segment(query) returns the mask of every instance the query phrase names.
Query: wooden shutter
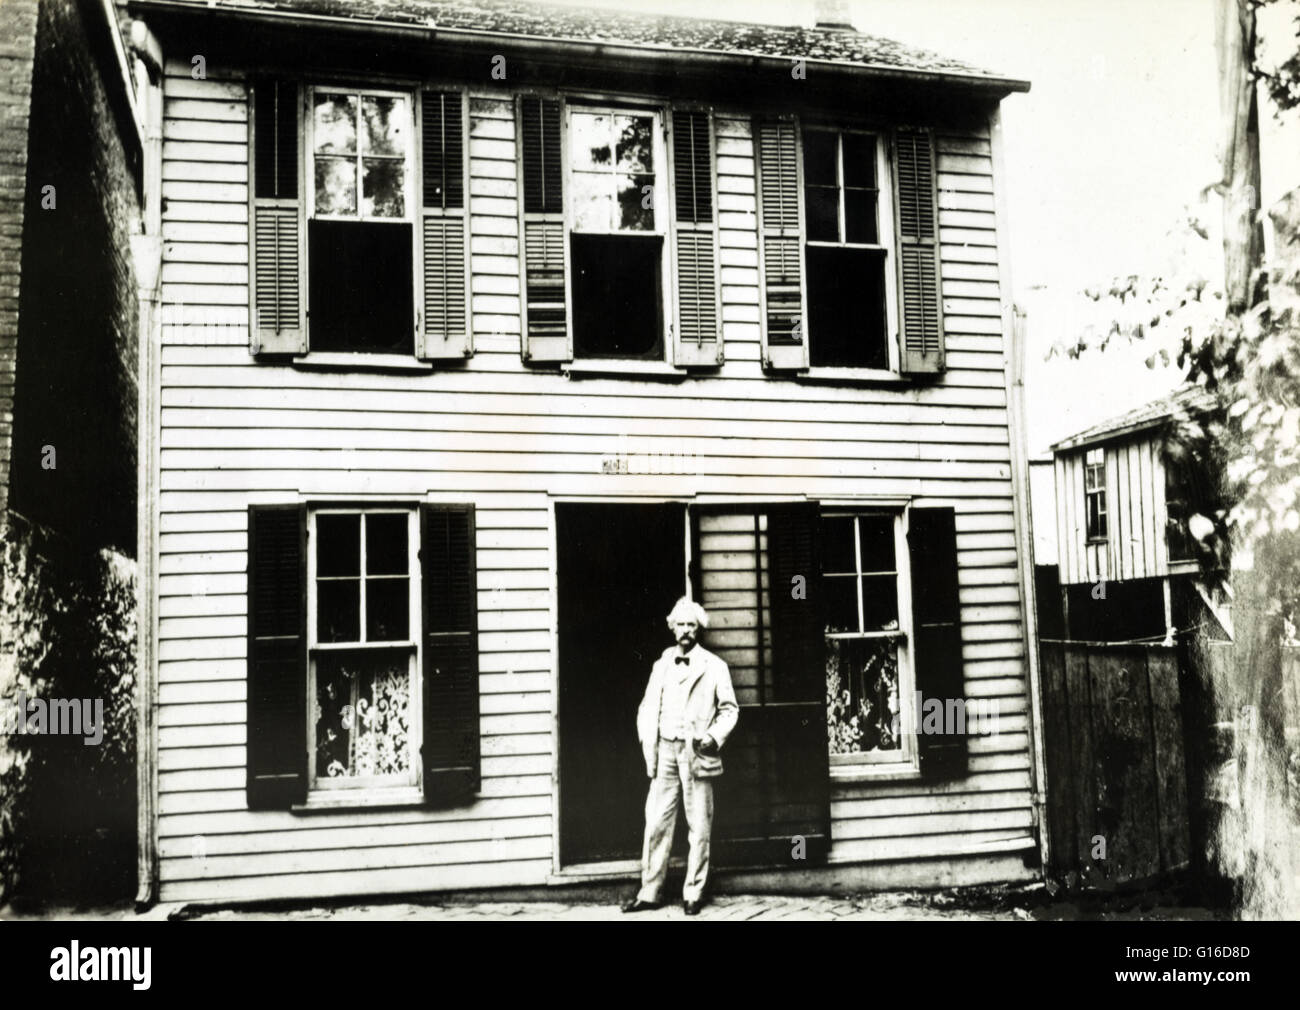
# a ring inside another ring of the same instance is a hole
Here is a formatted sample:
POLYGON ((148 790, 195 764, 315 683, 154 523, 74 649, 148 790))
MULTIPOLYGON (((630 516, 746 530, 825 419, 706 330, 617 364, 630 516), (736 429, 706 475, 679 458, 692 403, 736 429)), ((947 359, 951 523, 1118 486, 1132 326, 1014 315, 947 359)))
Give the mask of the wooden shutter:
POLYGON ((423 764, 425 797, 431 803, 447 807, 472 802, 480 786, 479 680, 474 505, 425 505, 421 507, 421 566, 423 589, 423 764))
POLYGON ((299 102, 296 82, 263 78, 253 83, 249 105, 250 180, 249 235, 250 325, 250 348, 253 354, 303 354, 308 350, 304 300, 305 262, 299 191, 299 102))
POLYGON ((465 107, 462 93, 427 91, 421 94, 420 120, 422 193, 419 270, 420 274, 417 336, 418 356, 423 359, 459 359, 472 355, 472 335, 467 316, 464 132, 465 107))
POLYGON ((305 800, 307 764, 306 741, 307 695, 306 610, 306 517, 303 505, 249 507, 248 540, 247 769, 246 790, 249 809, 284 809, 305 800))
POLYGON ((908 374, 938 373, 944 370, 945 358, 940 281, 936 175, 936 159, 932 134, 927 130, 900 128, 895 134, 895 171, 897 203, 901 328, 901 371, 908 374))
POLYGON ((717 597, 745 623, 756 625, 756 642, 771 641, 770 650, 759 644, 753 653, 757 671, 746 676, 750 686, 738 685, 741 704, 737 725, 723 752, 725 773, 717 782, 715 849, 720 865, 763 865, 808 866, 825 860, 830 848, 829 770, 818 513, 817 502, 705 506, 692 509, 694 596, 709 605, 717 597), (720 569, 702 573, 700 518, 709 513, 752 518, 751 533, 728 532, 726 558, 720 569), (706 573, 714 586, 705 586, 706 573))
MULTIPOLYGON (((964 700, 964 688, 954 509, 945 507, 911 509, 908 534, 913 606, 913 654, 917 689, 922 699, 922 710, 916 717, 923 721, 925 701, 936 698, 947 710, 949 700, 964 700)), ((922 776, 936 780, 963 777, 966 771, 967 740, 965 734, 920 734, 918 738, 922 776)))
POLYGON ((809 359, 804 322, 799 135, 798 122, 791 118, 758 120, 755 125, 760 198, 760 246, 764 300, 764 366, 774 369, 800 369, 809 367, 809 359))
POLYGON ((720 333, 716 260, 712 126, 709 113, 702 111, 675 110, 672 115, 677 309, 674 343, 674 363, 679 366, 715 366, 723 362, 724 348, 720 333))
POLYGON ((549 363, 573 360, 568 320, 566 272, 566 250, 561 163, 561 106, 558 100, 521 95, 518 106, 519 140, 523 196, 523 240, 525 311, 523 358, 531 363, 549 363))

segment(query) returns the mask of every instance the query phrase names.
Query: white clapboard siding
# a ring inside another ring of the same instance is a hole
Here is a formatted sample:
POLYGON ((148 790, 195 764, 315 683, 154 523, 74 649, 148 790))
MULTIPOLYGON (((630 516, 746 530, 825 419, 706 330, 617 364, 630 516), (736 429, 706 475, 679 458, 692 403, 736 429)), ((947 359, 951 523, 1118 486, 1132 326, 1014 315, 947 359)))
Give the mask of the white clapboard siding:
MULTIPOLYGON (((533 372, 520 362, 519 196, 513 98, 505 91, 475 90, 469 96, 467 204, 474 356, 455 368, 424 372, 328 371, 252 360, 248 354, 247 111, 240 72, 223 65, 196 82, 186 61, 168 61, 165 85, 159 540, 159 841, 162 900, 199 901, 410 891, 544 882, 555 866, 556 712, 553 497, 851 498, 866 495, 903 496, 956 509, 967 694, 1000 702, 1001 735, 971 740, 970 775, 951 783, 888 782, 834 785, 832 862, 963 856, 1001 866, 1032 842, 1023 627, 1012 508, 996 223, 987 130, 979 123, 938 136, 940 232, 948 371, 934 384, 850 388, 773 378, 762 373, 754 152, 749 109, 716 112, 719 276, 726 363, 713 374, 665 382, 533 372), (247 506, 365 495, 476 504, 483 788, 475 804, 456 810, 355 810, 311 815, 248 811, 245 799, 247 506), (604 461, 625 457, 628 473, 604 474, 604 461)), ((719 563, 706 574, 720 638, 741 691, 750 690, 758 645, 745 614, 725 605, 726 583, 753 576, 725 566, 727 530, 707 530, 704 547, 719 563)))
POLYGON ((1108 535, 1104 542, 1089 542, 1087 538, 1084 487, 1086 448, 1057 454, 1054 461, 1060 576, 1063 585, 1161 577, 1170 574, 1166 530, 1165 470, 1154 434, 1143 433, 1104 444, 1108 535))

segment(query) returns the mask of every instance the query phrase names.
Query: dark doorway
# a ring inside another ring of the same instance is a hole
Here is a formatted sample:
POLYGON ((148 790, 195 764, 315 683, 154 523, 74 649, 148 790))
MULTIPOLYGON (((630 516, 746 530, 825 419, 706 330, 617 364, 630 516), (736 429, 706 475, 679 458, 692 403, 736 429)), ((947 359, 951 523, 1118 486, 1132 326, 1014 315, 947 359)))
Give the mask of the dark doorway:
POLYGON ((563 865, 640 857, 647 778, 636 734, 636 712, 655 659, 672 643, 663 619, 685 588, 684 504, 556 504, 559 660, 560 854, 563 865))

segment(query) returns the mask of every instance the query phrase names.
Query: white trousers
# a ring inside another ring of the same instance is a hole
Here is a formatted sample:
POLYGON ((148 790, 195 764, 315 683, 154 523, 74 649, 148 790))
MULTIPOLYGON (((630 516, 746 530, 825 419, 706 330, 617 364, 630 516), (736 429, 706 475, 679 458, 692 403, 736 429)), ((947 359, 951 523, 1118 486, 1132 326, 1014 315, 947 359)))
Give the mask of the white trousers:
POLYGON ((708 874, 713 813, 713 786, 710 778, 694 778, 691 773, 692 752, 690 742, 660 740, 656 776, 651 780, 646 801, 646 820, 642 859, 642 886, 638 896, 641 901, 662 902, 677 815, 679 797, 683 799, 688 828, 689 854, 682 896, 687 902, 700 899, 708 874))

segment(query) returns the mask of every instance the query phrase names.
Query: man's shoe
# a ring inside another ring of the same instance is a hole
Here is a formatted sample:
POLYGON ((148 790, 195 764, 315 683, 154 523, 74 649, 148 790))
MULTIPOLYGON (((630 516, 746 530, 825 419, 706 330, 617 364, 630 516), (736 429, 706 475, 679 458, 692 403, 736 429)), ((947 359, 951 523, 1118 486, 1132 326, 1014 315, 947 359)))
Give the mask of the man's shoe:
POLYGON ((702 900, 687 900, 683 902, 683 909, 686 915, 691 916, 699 915, 702 904, 702 900))
POLYGON ((628 901, 621 906, 622 913, 632 913, 651 910, 659 908, 661 904, 654 902, 648 902, 637 897, 628 901))

